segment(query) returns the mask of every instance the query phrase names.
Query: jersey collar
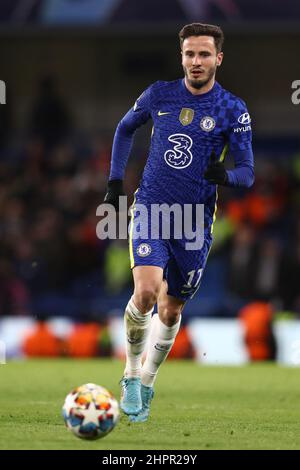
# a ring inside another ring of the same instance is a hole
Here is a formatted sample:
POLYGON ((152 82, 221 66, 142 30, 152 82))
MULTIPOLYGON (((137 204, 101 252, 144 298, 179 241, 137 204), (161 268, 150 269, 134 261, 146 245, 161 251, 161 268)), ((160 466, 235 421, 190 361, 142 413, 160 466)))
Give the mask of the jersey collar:
POLYGON ((212 88, 207 92, 199 95, 195 95, 190 92, 186 87, 184 77, 181 81, 181 86, 185 94, 190 98, 201 100, 211 96, 215 94, 220 87, 220 86, 216 80, 212 88))

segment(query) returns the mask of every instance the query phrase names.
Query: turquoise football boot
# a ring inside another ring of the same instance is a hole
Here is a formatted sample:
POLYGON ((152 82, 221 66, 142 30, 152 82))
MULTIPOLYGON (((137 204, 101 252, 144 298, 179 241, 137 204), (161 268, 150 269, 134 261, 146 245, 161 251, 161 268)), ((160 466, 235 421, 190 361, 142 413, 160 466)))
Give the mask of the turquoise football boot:
POLYGON ((141 411, 136 415, 131 415, 130 417, 130 421, 133 422, 146 422, 149 416, 151 402, 154 396, 154 392, 153 387, 149 387, 142 385, 141 384, 141 389, 142 407, 141 411))
POLYGON ((126 415, 136 415, 140 412, 142 408, 141 389, 141 378, 131 378, 123 377, 120 382, 122 388, 121 392, 120 407, 126 415))

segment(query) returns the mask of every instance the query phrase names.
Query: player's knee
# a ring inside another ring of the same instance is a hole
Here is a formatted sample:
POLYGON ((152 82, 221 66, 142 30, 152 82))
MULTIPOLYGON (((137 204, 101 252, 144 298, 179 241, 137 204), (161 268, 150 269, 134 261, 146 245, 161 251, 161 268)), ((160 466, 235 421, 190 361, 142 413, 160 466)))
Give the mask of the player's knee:
POLYGON ((179 321, 182 310, 182 306, 175 307, 171 307, 167 305, 163 306, 164 305, 160 306, 159 307, 160 318, 166 326, 170 327, 174 325, 179 321))
POLYGON ((145 285, 140 285, 135 288, 134 295, 134 300, 138 309, 144 313, 148 312, 154 306, 157 301, 158 296, 159 292, 159 286, 145 285))

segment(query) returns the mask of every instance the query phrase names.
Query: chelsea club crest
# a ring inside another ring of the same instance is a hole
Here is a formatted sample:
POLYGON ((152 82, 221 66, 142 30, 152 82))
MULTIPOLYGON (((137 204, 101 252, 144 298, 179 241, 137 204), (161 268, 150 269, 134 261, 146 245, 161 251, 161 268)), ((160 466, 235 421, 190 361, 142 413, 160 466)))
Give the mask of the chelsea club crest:
POLYGON ((208 132, 212 131, 215 127, 216 124, 214 119, 212 117, 206 116, 202 118, 200 122, 200 126, 202 130, 208 132))
POLYGON ((146 257, 146 256, 150 255, 151 251, 151 247, 150 245, 146 243, 141 243, 137 248, 137 254, 142 257, 146 257))

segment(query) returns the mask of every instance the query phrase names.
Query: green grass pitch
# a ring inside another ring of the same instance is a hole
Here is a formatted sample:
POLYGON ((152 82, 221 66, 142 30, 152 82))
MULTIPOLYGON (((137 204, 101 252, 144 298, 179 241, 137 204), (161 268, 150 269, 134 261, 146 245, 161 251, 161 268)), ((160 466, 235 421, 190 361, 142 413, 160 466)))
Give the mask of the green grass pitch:
POLYGON ((295 368, 285 368, 270 364, 261 364, 242 367, 208 367, 189 362, 167 362, 162 367, 156 384, 151 416, 147 423, 131 424, 124 414, 115 429, 106 437, 97 441, 86 441, 76 438, 65 428, 61 414, 61 409, 65 396, 75 386, 89 382, 97 383, 108 388, 119 398, 119 382, 123 366, 120 361, 106 360, 30 360, 32 361, 9 362, 5 365, 0 365, 0 449, 92 449, 96 450, 133 449, 155 450, 180 449, 300 449, 300 425, 299 388, 300 370, 295 368))

